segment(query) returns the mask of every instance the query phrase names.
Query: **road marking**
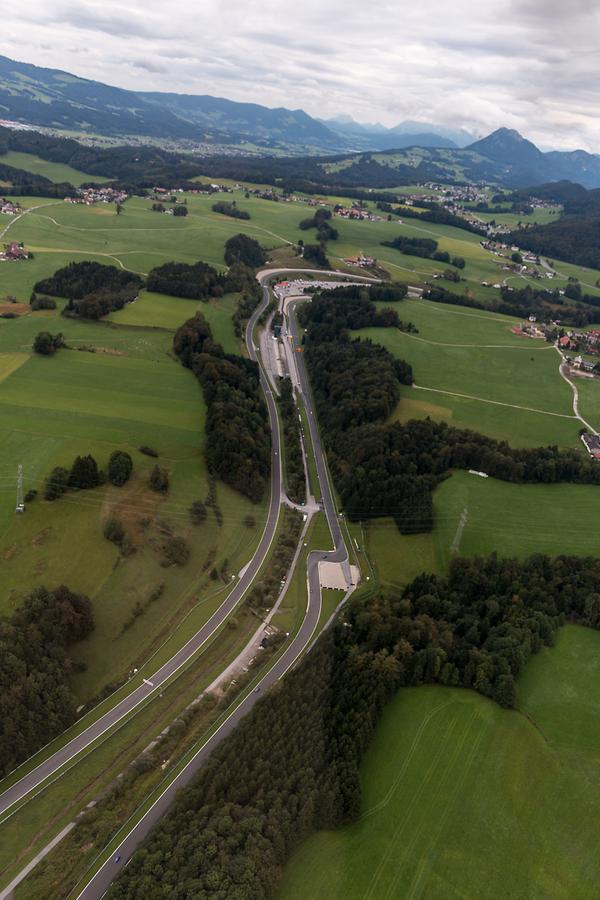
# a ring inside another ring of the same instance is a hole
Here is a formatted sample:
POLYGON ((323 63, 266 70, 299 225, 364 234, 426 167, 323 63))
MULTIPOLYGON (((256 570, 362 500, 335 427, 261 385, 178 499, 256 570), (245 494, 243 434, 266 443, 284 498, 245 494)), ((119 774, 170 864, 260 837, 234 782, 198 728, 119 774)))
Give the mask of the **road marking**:
POLYGON ((154 687, 154 683, 151 681, 145 678, 142 679, 145 684, 151 687, 154 687))

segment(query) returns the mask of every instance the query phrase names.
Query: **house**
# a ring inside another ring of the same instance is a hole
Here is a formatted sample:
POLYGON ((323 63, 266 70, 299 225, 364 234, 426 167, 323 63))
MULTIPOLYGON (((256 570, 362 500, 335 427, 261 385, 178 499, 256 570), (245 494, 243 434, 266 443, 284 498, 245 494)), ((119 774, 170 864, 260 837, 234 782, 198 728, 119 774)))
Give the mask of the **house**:
POLYGON ((11 242, 5 246, 4 258, 11 260, 28 259, 28 254, 23 245, 17 242, 11 242))
POLYGON ((590 456, 594 459, 600 459, 600 437, 597 435, 593 435, 585 433, 581 435, 581 439, 585 446, 590 456))
POLYGON ((570 339, 568 335, 563 335, 559 340, 558 342, 559 346, 565 348, 569 347, 570 343, 570 339))

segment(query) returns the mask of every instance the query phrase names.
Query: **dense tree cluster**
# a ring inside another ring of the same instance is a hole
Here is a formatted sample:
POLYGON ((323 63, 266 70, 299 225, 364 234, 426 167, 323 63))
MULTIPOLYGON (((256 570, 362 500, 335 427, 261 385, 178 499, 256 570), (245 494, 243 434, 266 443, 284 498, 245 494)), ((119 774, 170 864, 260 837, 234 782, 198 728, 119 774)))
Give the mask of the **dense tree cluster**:
POLYGON ((54 335, 47 331, 41 331, 36 336, 33 343, 33 348, 34 352, 40 355, 51 356, 59 349, 65 346, 64 336, 60 332, 54 335))
MULTIPOLYGON (((525 317, 533 314, 541 321, 548 321, 560 318, 560 322, 581 326, 597 321, 598 316, 593 307, 600 306, 600 298, 587 294, 581 296, 581 304, 585 303, 589 308, 571 303, 565 303, 565 299, 558 291, 529 285, 522 289, 516 289, 505 286, 501 287, 501 300, 481 302, 467 293, 457 294, 437 284, 428 286, 424 292, 423 297, 434 302, 485 310, 518 317, 525 317)), ((571 285, 571 289, 577 286, 571 285)))
POLYGON ((537 254, 559 259, 586 267, 600 269, 600 217, 597 210, 595 215, 569 215, 544 225, 536 225, 507 236, 506 241, 513 242, 537 254))
POLYGON ((401 687, 435 683, 472 688, 508 708, 515 703, 515 679, 532 653, 553 642, 554 630, 567 619, 597 628, 600 624, 599 559, 537 556, 522 562, 492 558, 454 561, 447 577, 420 575, 403 593, 393 592, 351 602, 343 621, 325 635, 297 669, 288 674, 279 689, 270 693, 219 746, 193 782, 179 797, 108 894, 114 900, 137 897, 155 900, 165 896, 221 896, 251 900, 275 896, 285 863, 294 849, 316 829, 331 829, 356 819, 361 809, 359 766, 385 705, 401 687))
POLYGON ((282 421, 285 452, 285 469, 287 492, 290 499, 297 503, 304 503, 306 499, 306 483, 301 443, 298 410, 294 398, 293 386, 290 379, 286 378, 280 381, 280 390, 279 407, 282 421))
POLYGON ((404 205, 392 211, 402 218, 414 218, 436 224, 447 225, 481 235, 487 234, 483 229, 465 219, 464 217, 456 215, 441 205, 433 201, 425 201, 419 200, 418 205, 420 208, 424 208, 424 212, 404 205))
POLYGON ((331 264, 326 254, 326 248, 324 243, 319 243, 315 244, 304 244, 303 257, 305 261, 325 268, 330 268, 331 264))
POLYGON ((72 262, 59 269, 49 278, 37 282, 34 289, 38 293, 67 298, 69 302, 65 308, 64 314, 93 319, 98 319, 112 311, 121 308, 136 297, 144 281, 139 275, 110 265, 106 265, 91 261, 72 262))
POLYGON ((218 201, 212 205, 212 210, 217 213, 241 220, 249 220, 251 217, 247 211, 238 208, 236 201, 229 202, 225 201, 218 201))
POLYGON ((99 470, 96 460, 91 454, 84 456, 77 456, 69 471, 63 467, 55 467, 47 478, 45 484, 44 499, 51 501, 58 499, 69 489, 77 490, 93 488, 104 483, 105 477, 103 472, 99 470))
POLYGON ((352 340, 350 330, 365 326, 365 318, 372 314, 379 325, 397 325, 395 310, 377 310, 368 300, 350 299, 330 291, 330 296, 315 297, 300 313, 302 323, 306 328, 306 359, 314 391, 316 404, 336 486, 349 517, 355 520, 391 515, 402 533, 414 533, 432 530, 433 524, 432 490, 455 468, 482 470, 493 477, 514 482, 541 483, 571 482, 600 484, 600 467, 578 450, 560 450, 556 447, 518 449, 472 431, 458 429, 428 419, 411 421, 405 424, 387 422, 399 400, 399 384, 413 382, 410 365, 394 358, 385 348, 367 341, 352 340))
POLYGON ((70 645, 86 637, 93 629, 93 618, 91 605, 87 597, 72 592, 62 585, 52 592, 40 587, 26 598, 24 604, 9 618, 0 619, 0 772, 4 776, 25 759, 59 734, 74 721, 76 702, 69 685, 69 678, 74 667, 66 651, 70 645))
POLYGON ((393 247, 404 254, 425 258, 429 258, 446 264, 450 264, 460 269, 464 268, 466 263, 464 258, 459 256, 452 257, 447 251, 438 250, 438 242, 433 239, 427 238, 416 238, 399 235, 391 241, 385 241, 381 242, 383 246, 393 247))
POLYGON ((331 211, 323 207, 316 209, 314 216, 301 220, 298 227, 302 230, 308 230, 314 228, 317 230, 317 237, 320 243, 324 243, 328 240, 336 240, 338 237, 338 231, 332 226, 330 222, 332 215, 331 211))
POLYGON ((260 501, 267 487, 270 470, 270 434, 267 410, 260 388, 259 372, 257 364, 248 359, 225 353, 220 345, 213 340, 210 326, 200 312, 180 327, 174 337, 174 351, 184 365, 192 370, 202 386, 208 409, 206 424, 206 461, 210 472, 254 501, 260 501))
POLYGON ((231 237, 226 241, 224 251, 224 256, 226 264, 231 266, 237 263, 251 267, 258 268, 266 262, 266 254, 260 245, 259 242, 245 234, 238 234, 231 237))
POLYGON ((192 264, 173 262, 168 262, 151 270, 147 277, 147 287, 149 291, 180 297, 205 301, 213 297, 221 297, 224 292, 224 279, 213 267, 203 262, 192 264))

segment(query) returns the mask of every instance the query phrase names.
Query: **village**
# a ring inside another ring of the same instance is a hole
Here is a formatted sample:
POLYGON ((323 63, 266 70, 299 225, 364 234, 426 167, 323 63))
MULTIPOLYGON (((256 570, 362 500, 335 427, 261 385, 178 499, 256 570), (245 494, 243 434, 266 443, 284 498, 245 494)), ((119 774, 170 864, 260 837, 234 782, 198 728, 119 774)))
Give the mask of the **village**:
POLYGON ((110 187, 94 187, 78 188, 76 197, 65 197, 63 201, 73 204, 81 204, 89 206, 100 202, 121 204, 128 198, 128 194, 123 190, 110 187))

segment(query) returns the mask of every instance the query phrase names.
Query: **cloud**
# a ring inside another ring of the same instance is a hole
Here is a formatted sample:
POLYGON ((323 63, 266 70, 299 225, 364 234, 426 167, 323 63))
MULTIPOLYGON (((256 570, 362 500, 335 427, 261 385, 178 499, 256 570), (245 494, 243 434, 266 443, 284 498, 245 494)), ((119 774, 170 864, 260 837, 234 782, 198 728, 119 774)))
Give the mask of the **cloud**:
POLYGON ((467 128, 481 135, 500 125, 509 125, 547 146, 600 149, 600 122, 597 116, 597 47, 600 34, 600 10, 586 0, 545 0, 488 0, 474 8, 472 0, 453 0, 451 7, 441 0, 421 0, 416 4, 380 0, 376 5, 357 0, 252 0, 170 0, 116 0, 33 0, 14 9, 3 25, 3 52, 17 58, 59 68, 130 89, 205 93, 273 106, 301 107, 311 114, 326 117, 344 113, 366 121, 380 120, 389 126, 408 118, 467 128))

